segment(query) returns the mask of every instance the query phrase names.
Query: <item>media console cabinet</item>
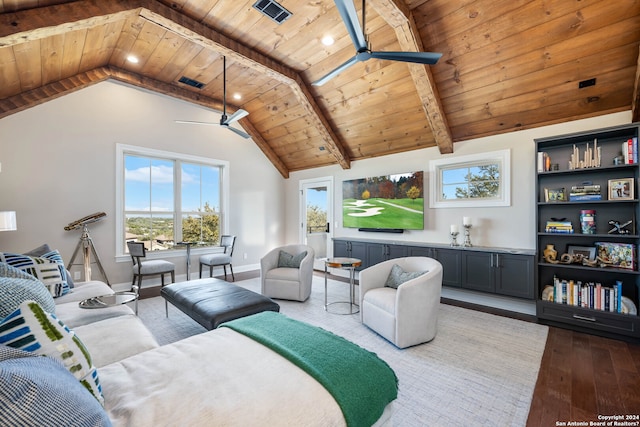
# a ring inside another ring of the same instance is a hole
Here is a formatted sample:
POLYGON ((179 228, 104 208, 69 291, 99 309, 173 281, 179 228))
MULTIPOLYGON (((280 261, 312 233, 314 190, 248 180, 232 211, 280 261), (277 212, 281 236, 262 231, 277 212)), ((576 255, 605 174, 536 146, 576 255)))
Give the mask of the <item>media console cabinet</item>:
POLYGON ((352 238, 334 238, 334 256, 358 258, 362 260, 362 264, 357 271, 386 260, 409 256, 426 256, 437 260, 443 265, 443 285, 458 288, 531 300, 535 299, 535 267, 536 263, 535 250, 482 247, 453 247, 443 244, 432 244, 420 242, 400 242, 352 238))

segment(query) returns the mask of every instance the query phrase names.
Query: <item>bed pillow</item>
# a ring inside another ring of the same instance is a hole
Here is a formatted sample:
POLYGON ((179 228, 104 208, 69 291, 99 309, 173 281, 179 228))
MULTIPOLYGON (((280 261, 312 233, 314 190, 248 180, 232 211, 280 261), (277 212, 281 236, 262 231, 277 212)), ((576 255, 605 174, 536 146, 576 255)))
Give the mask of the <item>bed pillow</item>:
POLYGON ((295 256, 287 252, 280 250, 279 255, 278 264, 278 268, 282 267, 291 268, 299 268, 302 261, 307 255, 307 250, 295 256))
POLYGON ((31 353, 0 345, 0 360, 2 368, 0 372, 0 425, 77 426, 110 426, 111 422, 101 406, 57 360, 47 357, 37 356, 31 353))
POLYGON ((60 361, 71 374, 103 405, 104 401, 96 369, 93 365, 89 352, 77 335, 52 314, 44 311, 36 301, 25 301, 12 313, 0 322, 0 343, 11 347, 41 355, 54 358, 60 361))
POLYGON ((62 258, 57 250, 55 250, 39 256, 31 256, 5 252, 0 254, 0 262, 5 262, 30 274, 40 280, 47 287, 54 298, 64 295, 70 292, 66 276, 66 271, 62 258))
POLYGON ((6 263, 0 263, 0 319, 6 317, 18 308, 21 303, 27 300, 33 300, 39 303, 45 311, 55 313, 55 302, 49 291, 44 284, 33 276, 6 263))
POLYGON ((384 286, 397 289, 401 284, 405 282, 413 279, 427 273, 427 271, 415 272, 405 272, 399 264, 394 264, 384 286))
MULTIPOLYGON (((49 245, 46 243, 23 254, 29 256, 34 256, 39 257, 47 253, 52 251, 49 245)), ((69 288, 74 289, 74 283, 72 279, 72 276, 69 271, 65 268, 66 277, 69 288)))

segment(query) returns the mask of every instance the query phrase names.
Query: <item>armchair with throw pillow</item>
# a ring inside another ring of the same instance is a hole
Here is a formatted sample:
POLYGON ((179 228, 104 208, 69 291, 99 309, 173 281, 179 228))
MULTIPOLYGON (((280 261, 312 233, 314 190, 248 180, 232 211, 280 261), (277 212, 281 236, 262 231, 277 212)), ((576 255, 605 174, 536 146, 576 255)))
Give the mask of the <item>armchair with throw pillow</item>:
POLYGON ((261 293, 266 296, 277 299, 294 300, 304 302, 310 297, 313 273, 313 265, 315 254, 310 246, 295 244, 276 248, 267 253, 261 260, 261 293))
POLYGON ((442 285, 442 265, 435 259, 424 257, 406 257, 385 261, 362 270, 359 275, 360 307, 361 319, 364 324, 398 347, 403 348, 431 341, 436 336, 437 321, 442 285))

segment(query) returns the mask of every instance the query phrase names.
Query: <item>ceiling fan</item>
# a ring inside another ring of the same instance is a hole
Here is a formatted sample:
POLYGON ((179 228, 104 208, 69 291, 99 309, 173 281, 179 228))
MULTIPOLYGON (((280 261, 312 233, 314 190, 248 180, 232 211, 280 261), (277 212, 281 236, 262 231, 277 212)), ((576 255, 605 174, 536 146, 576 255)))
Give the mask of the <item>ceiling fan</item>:
POLYGON ((365 21, 365 0, 363 0, 362 11, 362 29, 359 23, 356 10, 352 0, 334 0, 342 19, 353 42, 356 48, 356 55, 339 66, 320 79, 311 84, 315 86, 321 86, 357 62, 363 62, 372 58, 395 61, 425 64, 436 64, 442 55, 441 53, 423 52, 395 52, 373 51, 370 48, 367 37, 364 33, 365 21))
POLYGON ((245 110, 239 109, 230 116, 227 116, 226 111, 226 57, 223 55, 223 112, 219 123, 201 122, 197 121, 175 120, 175 123, 208 125, 218 125, 226 128, 246 139, 251 137, 243 131, 230 126, 230 124, 250 114, 245 110))

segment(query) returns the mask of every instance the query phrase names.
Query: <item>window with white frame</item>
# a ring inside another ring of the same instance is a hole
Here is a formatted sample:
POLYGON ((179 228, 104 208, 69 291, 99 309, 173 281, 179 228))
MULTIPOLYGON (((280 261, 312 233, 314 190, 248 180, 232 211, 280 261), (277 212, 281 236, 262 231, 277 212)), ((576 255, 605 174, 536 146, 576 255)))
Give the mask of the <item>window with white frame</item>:
POLYGON ((157 150, 117 144, 117 188, 118 194, 117 219, 118 235, 116 239, 117 254, 122 255, 126 253, 126 242, 132 240, 144 242, 148 251, 163 251, 183 248, 175 244, 182 241, 197 242, 201 245, 218 245, 226 219, 228 163, 223 161, 157 150))
POLYGON ((497 151, 430 161, 430 204, 432 208, 451 207, 457 207, 510 206, 510 153, 508 149, 497 151))

